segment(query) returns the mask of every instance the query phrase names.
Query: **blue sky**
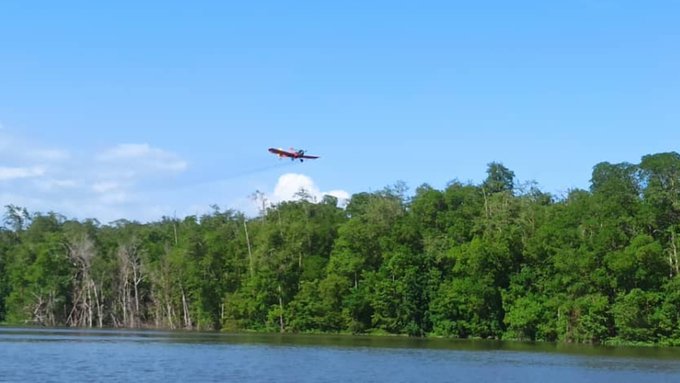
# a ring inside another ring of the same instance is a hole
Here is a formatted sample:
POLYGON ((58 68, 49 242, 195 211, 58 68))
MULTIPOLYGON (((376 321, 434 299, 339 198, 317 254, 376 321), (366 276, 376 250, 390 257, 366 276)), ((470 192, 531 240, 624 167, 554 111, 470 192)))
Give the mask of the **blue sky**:
POLYGON ((272 200, 286 199, 298 186, 338 194, 377 190, 402 179, 413 189, 424 182, 441 189, 452 179, 477 182, 483 179, 487 162, 500 161, 516 173, 519 181, 535 180, 543 190, 558 194, 575 187, 587 188, 592 166, 601 161, 637 163, 643 154, 677 150, 680 137, 680 49, 679 3, 674 1, 576 0, 557 2, 534 1, 208 2, 113 2, 107 5, 89 1, 8 1, 0 3, 0 204, 17 204, 35 211, 56 211, 75 218, 95 217, 104 222, 121 218, 144 220, 206 212, 211 204, 254 212, 249 196, 258 189, 272 200), (278 161, 265 150, 270 146, 303 148, 323 158, 302 164, 278 161))

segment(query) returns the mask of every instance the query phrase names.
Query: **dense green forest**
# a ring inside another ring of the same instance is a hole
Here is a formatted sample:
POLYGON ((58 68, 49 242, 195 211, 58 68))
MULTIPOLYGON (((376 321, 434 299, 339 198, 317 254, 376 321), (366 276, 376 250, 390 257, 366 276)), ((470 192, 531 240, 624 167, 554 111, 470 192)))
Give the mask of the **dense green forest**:
POLYGON ((478 185, 453 181, 442 191, 423 184, 408 196, 402 183, 377 192, 355 194, 343 209, 332 196, 316 202, 302 189, 298 201, 265 206, 258 217, 249 218, 238 212, 215 209, 211 214, 141 224, 120 219, 104 226, 95 220, 74 221, 55 213, 31 213, 18 206, 7 206, 0 236, 0 321, 9 324, 35 324, 54 326, 245 330, 296 332, 373 333, 537 340, 592 343, 635 343, 680 344, 680 285, 678 251, 680 244, 680 155, 672 152, 644 156, 639 164, 601 162, 593 168, 590 190, 572 190, 562 197, 540 191, 534 184, 517 185, 513 172, 499 163, 488 164, 486 179, 478 185))

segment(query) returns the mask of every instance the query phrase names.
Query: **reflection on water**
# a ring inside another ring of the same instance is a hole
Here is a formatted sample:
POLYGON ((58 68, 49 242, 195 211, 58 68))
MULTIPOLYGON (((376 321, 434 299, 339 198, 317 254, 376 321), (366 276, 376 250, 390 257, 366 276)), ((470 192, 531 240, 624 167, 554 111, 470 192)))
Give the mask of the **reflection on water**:
POLYGON ((412 382, 416 381, 447 382, 680 382, 680 350, 665 348, 643 348, 599 347, 556 344, 532 344, 512 342, 325 335, 232 334, 185 332, 6 328, 0 328, 0 381, 159 381, 198 381, 211 382, 236 381, 259 382, 412 382))

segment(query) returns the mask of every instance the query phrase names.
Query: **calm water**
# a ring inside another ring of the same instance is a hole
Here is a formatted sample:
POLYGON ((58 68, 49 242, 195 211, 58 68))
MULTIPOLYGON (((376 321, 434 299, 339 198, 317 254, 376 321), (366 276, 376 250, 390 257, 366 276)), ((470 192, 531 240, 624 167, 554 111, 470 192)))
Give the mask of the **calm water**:
POLYGON ((582 347, 558 345, 530 345, 521 343, 337 336, 296 336, 135 331, 85 331, 81 330, 0 328, 0 382, 196 382, 476 382, 636 382, 680 382, 680 349, 582 347))

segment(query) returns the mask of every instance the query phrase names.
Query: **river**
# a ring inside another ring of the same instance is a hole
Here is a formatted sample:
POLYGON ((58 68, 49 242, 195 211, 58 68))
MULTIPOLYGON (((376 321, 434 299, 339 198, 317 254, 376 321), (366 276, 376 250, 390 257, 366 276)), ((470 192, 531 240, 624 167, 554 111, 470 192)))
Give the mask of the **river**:
POLYGON ((0 382, 277 382, 554 382, 614 382, 618 383, 663 382, 680 382, 680 350, 669 348, 636 348, 581 346, 557 344, 532 344, 512 342, 353 336, 250 334, 231 334, 187 332, 51 329, 0 327, 0 382))

